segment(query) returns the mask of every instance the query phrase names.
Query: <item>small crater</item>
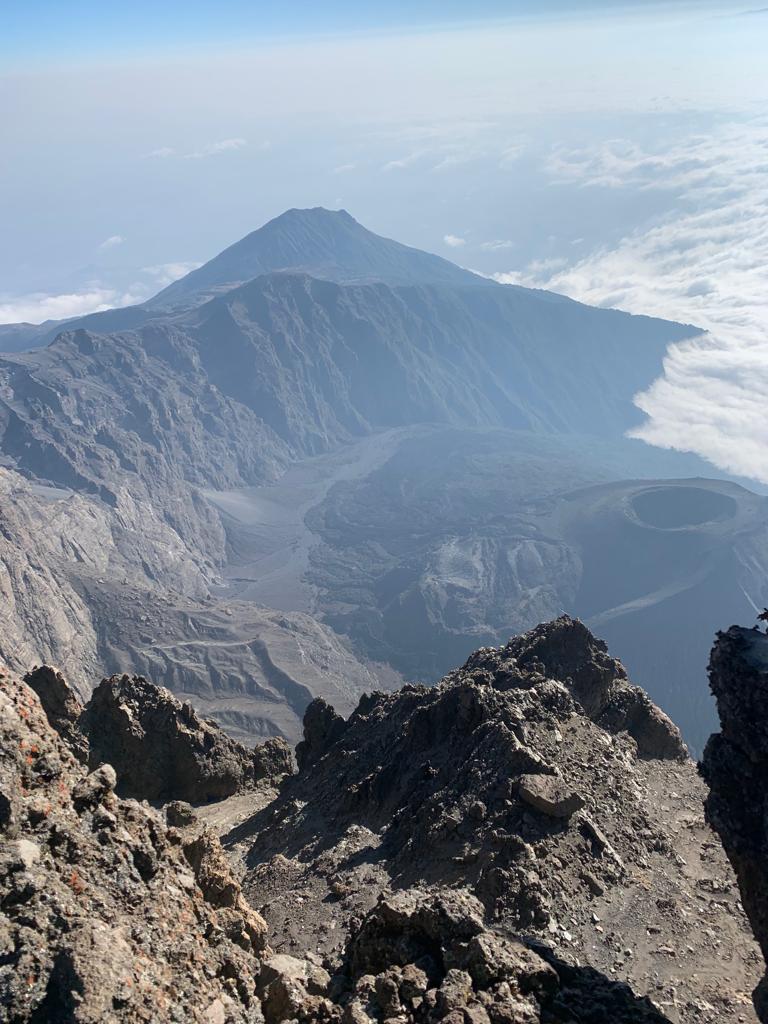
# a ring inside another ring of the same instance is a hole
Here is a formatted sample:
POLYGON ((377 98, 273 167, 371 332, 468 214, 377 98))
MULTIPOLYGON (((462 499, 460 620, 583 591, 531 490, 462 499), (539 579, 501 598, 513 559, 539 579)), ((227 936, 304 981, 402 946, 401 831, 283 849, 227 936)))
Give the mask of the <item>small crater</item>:
POLYGON ((640 492, 631 499, 632 507, 638 519, 645 524, 661 529, 675 529, 730 519, 736 514, 738 507, 734 499, 719 492, 697 487, 657 487, 640 492))

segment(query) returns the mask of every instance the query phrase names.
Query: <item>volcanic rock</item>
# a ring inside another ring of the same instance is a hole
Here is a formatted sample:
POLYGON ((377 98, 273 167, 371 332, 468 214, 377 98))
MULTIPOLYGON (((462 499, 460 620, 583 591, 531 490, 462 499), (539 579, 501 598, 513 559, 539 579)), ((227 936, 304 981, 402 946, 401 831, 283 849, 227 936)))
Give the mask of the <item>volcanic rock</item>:
POLYGON ((0 785, 5 813, 0 820, 0 1015, 9 1023, 55 1021, 83 1024, 226 1020, 230 1024, 253 1024, 262 1018, 254 982, 265 941, 265 923, 244 902, 216 838, 209 836, 207 855, 190 863, 178 833, 166 826, 157 811, 114 794, 115 773, 106 765, 89 775, 50 723, 33 689, 4 675, 0 680, 0 785), (226 905, 210 899, 211 858, 216 860, 222 888, 231 894, 226 905))
POLYGON ((481 650, 435 688, 414 686, 365 696, 347 722, 321 702, 308 709, 300 773, 276 778, 287 764, 263 749, 257 770, 254 756, 143 678, 107 678, 76 724, 90 739, 90 773, 50 723, 33 689, 0 673, 0 1001, 13 1024, 199 1021, 208 1024, 433 1024, 617 1024, 746 1024, 745 991, 756 983, 754 950, 725 857, 695 811, 704 789, 690 760, 641 757, 634 737, 598 725, 575 697, 573 677, 552 678, 538 658, 523 666, 502 648, 481 650), (188 771, 194 783, 187 803, 177 792, 161 813, 145 801, 150 769, 160 777, 154 793, 179 790, 177 772, 188 771), (206 805, 204 794, 237 777, 231 797, 206 805), (141 796, 144 802, 120 795, 124 780, 141 796), (278 770, 257 786, 259 773, 274 762, 278 770))
MULTIPOLYGON (((716 699, 722 731, 711 737, 706 747, 701 766, 702 773, 710 788, 706 803, 707 819, 718 834, 736 873, 744 907, 764 957, 768 962, 768 836, 765 825, 768 813, 768 636, 758 631, 734 626, 717 637, 709 665, 710 686, 716 699)), ((761 1021, 768 1021, 768 971, 754 994, 755 1005, 761 1021)))
POLYGON ((670 731, 670 743, 640 750, 629 731, 605 726, 600 710, 628 689, 625 672, 581 624, 561 619, 499 649, 483 648, 435 687, 408 685, 396 692, 367 694, 346 722, 318 701, 307 709, 299 774, 286 778, 275 801, 232 826, 225 843, 246 865, 244 891, 266 916, 272 947, 295 956, 307 948, 325 956, 324 967, 344 982, 344 1021, 453 1019, 502 1021, 663 1019, 666 1007, 686 1006, 675 1018, 680 1024, 738 1021, 744 989, 755 984, 754 945, 737 901, 727 862, 695 808, 701 806, 705 788, 670 731), (559 662, 524 657, 528 645, 564 637, 559 662), (531 962, 552 981, 552 994, 532 997, 523 990, 531 962), (404 971, 421 979, 416 997, 404 995, 404 971), (579 991, 583 1012, 562 989, 579 991), (659 1009, 654 1010, 631 993, 647 994, 659 1009), (712 1012, 697 1009, 703 998, 712 1012))
POLYGON ((620 661, 610 656, 605 642, 594 636, 580 620, 564 615, 554 621, 542 624, 510 641, 504 650, 504 656, 513 660, 522 669, 536 669, 551 677, 566 683, 573 695, 591 719, 613 733, 628 732, 636 742, 639 756, 646 758, 687 758, 687 751, 678 728, 650 699, 642 689, 629 683, 626 671, 620 661))
POLYGON ((103 679, 92 695, 83 717, 83 727, 90 739, 90 764, 95 765, 107 761, 114 766, 118 779, 118 791, 121 795, 156 801, 183 800, 195 804, 227 797, 262 780, 275 780, 291 770, 291 755, 284 741, 274 738, 252 751, 231 739, 215 724, 201 719, 189 704, 182 704, 167 690, 155 686, 143 677, 123 675, 103 679))
POLYGON ((575 968, 550 956, 550 962, 523 941, 500 936, 483 925, 483 906, 466 891, 453 889, 438 892, 412 889, 384 896, 367 915, 348 944, 346 967, 352 997, 346 1019, 354 1021, 395 1019, 406 1022, 446 1021, 475 1024, 533 1024, 542 1021, 561 1024, 575 1020, 645 1024, 664 1024, 668 1019, 647 999, 638 998, 626 987, 599 976, 598 972, 575 968))
POLYGON ((82 731, 80 721, 83 710, 82 705, 62 674, 53 667, 45 665, 35 668, 24 676, 24 682, 32 688, 38 696, 50 724, 68 745, 76 758, 83 763, 88 763, 88 742, 82 731))
POLYGON ((308 707, 303 720, 303 739, 296 747, 296 757, 299 771, 303 771, 317 761, 344 731, 345 725, 344 719, 322 698, 315 698, 308 707))
POLYGON ((584 806, 584 801, 579 794, 574 792, 559 779, 543 775, 523 775, 520 780, 518 787, 518 793, 523 800, 542 813, 555 818, 568 818, 584 806))

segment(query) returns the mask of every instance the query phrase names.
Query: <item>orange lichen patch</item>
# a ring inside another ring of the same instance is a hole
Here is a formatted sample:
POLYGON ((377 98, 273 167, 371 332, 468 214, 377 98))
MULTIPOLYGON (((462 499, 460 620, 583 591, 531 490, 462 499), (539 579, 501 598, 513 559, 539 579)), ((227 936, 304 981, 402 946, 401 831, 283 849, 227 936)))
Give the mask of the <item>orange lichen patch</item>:
POLYGON ((67 883, 75 893, 80 894, 84 892, 87 886, 74 868, 70 874, 67 883))

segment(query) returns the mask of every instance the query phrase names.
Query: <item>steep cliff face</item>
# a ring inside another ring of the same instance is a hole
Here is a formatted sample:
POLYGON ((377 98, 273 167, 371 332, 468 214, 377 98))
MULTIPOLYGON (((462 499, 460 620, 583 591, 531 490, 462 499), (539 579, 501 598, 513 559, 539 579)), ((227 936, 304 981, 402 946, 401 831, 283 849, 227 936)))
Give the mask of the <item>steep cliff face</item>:
MULTIPOLYGON (((711 689, 716 699, 721 723, 721 733, 712 736, 706 747, 701 768, 710 790, 706 803, 707 818, 720 837, 736 873, 744 907, 764 956, 768 961, 768 834, 765 829, 768 818, 768 636, 756 630, 734 626, 719 635, 712 652, 709 668, 711 689)), ((762 1021, 768 1020, 768 978, 767 974, 754 992, 755 1005, 762 1021)))

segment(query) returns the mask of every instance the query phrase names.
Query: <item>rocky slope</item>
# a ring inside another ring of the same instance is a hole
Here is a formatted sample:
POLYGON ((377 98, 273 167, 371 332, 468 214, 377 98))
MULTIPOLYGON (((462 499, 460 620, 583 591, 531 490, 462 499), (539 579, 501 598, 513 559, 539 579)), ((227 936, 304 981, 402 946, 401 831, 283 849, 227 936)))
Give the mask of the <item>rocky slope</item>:
POLYGON ((94 769, 108 762, 117 773, 117 795, 155 802, 186 800, 202 804, 254 789, 260 782, 274 783, 293 770, 291 751, 283 739, 271 738, 251 750, 230 737, 214 723, 201 718, 190 705, 178 701, 171 692, 139 676, 114 676, 102 679, 84 707, 62 674, 50 666, 39 666, 25 675, 23 682, 37 695, 50 726, 60 735, 76 759, 94 769))
MULTIPOLYGON (((120 491, 116 508, 94 497, 69 490, 36 487, 11 470, 0 469, 0 657, 19 673, 33 663, 58 664, 84 700, 103 672, 139 671, 182 694, 206 714, 225 722, 234 735, 251 740, 271 734, 298 741, 303 710, 314 695, 323 695, 349 713, 360 693, 378 685, 379 676, 356 658, 342 639, 308 615, 278 613, 247 603, 215 598, 210 589, 216 579, 211 562, 194 555, 152 502, 135 498, 127 488, 120 491)), ((216 543, 224 546, 224 532, 210 508, 216 543)))
POLYGON ((29 674, 27 683, 0 678, 0 864, 1 998, 13 1022, 52 1020, 98 1024, 114 1021, 286 1022, 504 1024, 750 1022, 747 988, 754 983, 756 957, 725 858, 695 809, 702 790, 676 728, 627 680, 622 668, 580 623, 565 618, 538 628, 501 649, 483 649, 435 688, 412 687, 366 697, 346 722, 321 700, 308 708, 298 773, 271 788, 286 764, 269 745, 255 757, 144 680, 105 679, 84 713, 59 673, 43 668, 29 674), (233 780, 231 797, 194 808, 173 798, 160 813, 138 798, 175 796, 173 761, 200 782, 188 795, 204 800, 210 778, 233 780), (245 768, 256 763, 270 766, 261 782, 245 768), (87 740, 92 772, 81 762, 87 740), (118 768, 97 763, 109 752, 118 768), (214 833, 221 833, 231 868, 214 833))
MULTIPOLYGON (((707 819, 720 837, 735 871, 745 909, 764 957, 768 961, 768 837, 766 833, 766 795, 768 788, 768 637, 759 631, 734 626, 719 635, 710 660, 710 684, 717 703, 722 731, 711 737, 704 754, 702 772, 710 788, 706 804, 707 819)), ((768 977, 766 973, 755 993, 755 1004, 761 1021, 768 1021, 768 977)))
MULTIPOLYGON (((472 960, 480 925, 462 924, 468 914, 482 922, 484 949, 502 943, 494 956, 517 962, 521 942, 547 959, 570 996, 557 996, 564 1019, 601 1020, 666 1019, 677 1022, 751 1020, 748 991, 756 976, 756 956, 729 867, 700 810, 705 792, 674 725, 627 682, 624 671, 579 623, 563 618, 497 649, 482 649, 435 688, 408 686, 396 693, 366 696, 346 722, 320 701, 310 706, 305 719, 305 742, 298 747, 299 774, 286 780, 276 801, 254 813, 234 804, 231 817, 214 812, 226 848, 246 865, 245 892, 267 919, 272 946, 291 955, 307 948, 325 957, 328 970, 340 972, 360 1022, 400 1014, 407 1020, 423 1020, 410 1001, 414 976, 428 1015, 450 1011, 436 991, 453 987, 465 1020, 527 1020, 530 1008, 503 1009, 495 1003, 517 998, 529 982, 498 991, 472 960), (348 975, 358 956, 364 980, 348 975), (641 1006, 642 995, 650 996, 659 1010, 641 1006)), ((549 1005, 540 1019, 561 1020, 549 1005)))
POLYGON ((115 769, 105 764, 89 774, 48 721, 33 690, 4 674, 0 680, 0 992, 3 1020, 10 1022, 64 1022, 92 1024, 120 1021, 156 1023, 160 1021, 253 1022, 261 1019, 255 981, 266 945, 266 925, 247 904, 214 836, 205 830, 171 828, 161 814, 142 803, 117 797, 115 769))

